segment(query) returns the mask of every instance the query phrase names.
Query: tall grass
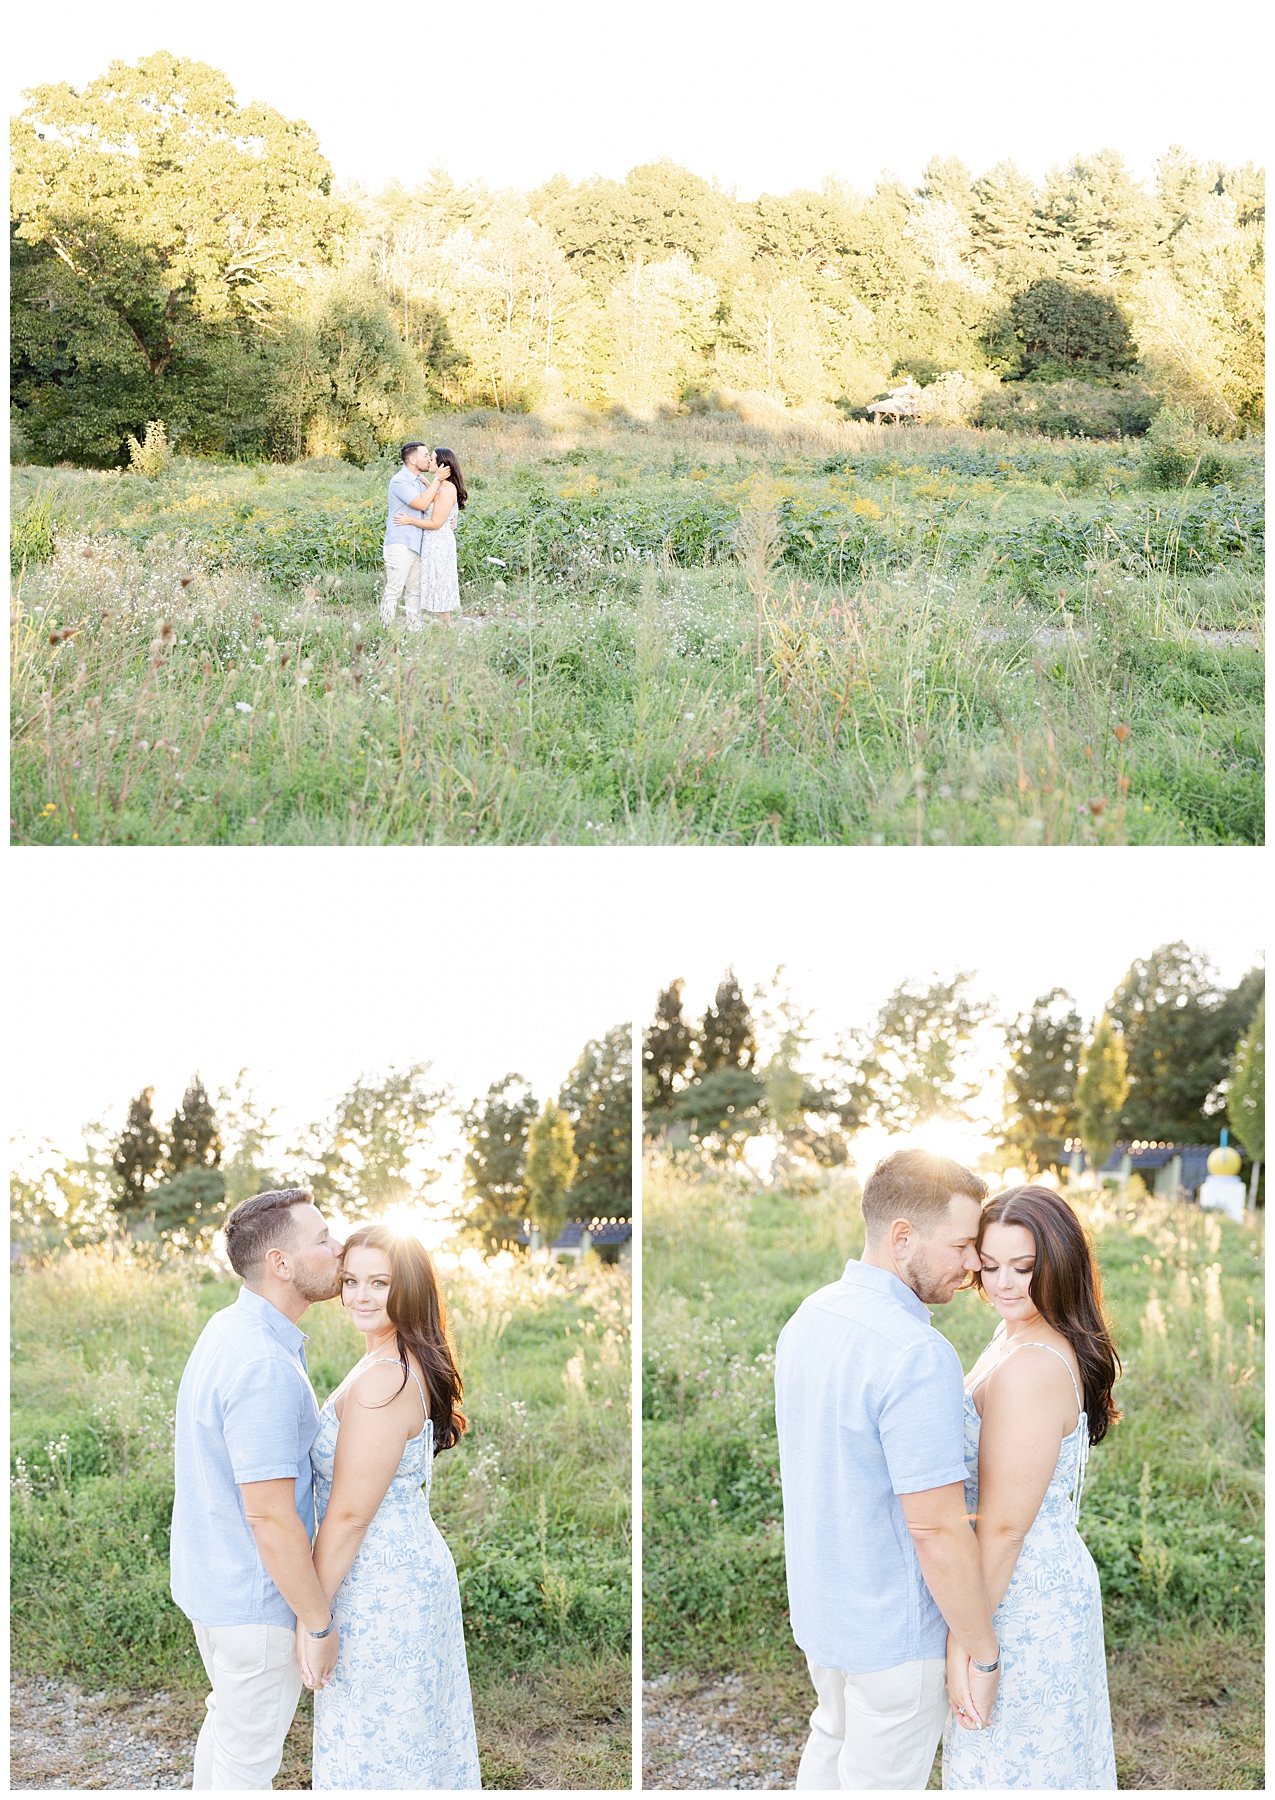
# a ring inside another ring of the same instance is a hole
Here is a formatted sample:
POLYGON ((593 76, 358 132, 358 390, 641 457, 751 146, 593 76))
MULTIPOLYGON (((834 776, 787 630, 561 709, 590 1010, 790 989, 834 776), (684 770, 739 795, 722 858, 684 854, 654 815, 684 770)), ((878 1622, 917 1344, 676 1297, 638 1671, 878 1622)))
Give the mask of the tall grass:
POLYGON ((1168 490, 1140 447, 1060 445, 971 431, 882 432, 869 427, 686 418, 641 426, 528 419, 448 428, 473 482, 461 536, 466 622, 412 637, 385 631, 374 616, 385 469, 236 469, 176 461, 161 480, 19 470, 22 555, 13 633, 15 836, 26 843, 1251 843, 1261 838, 1260 459, 1250 448, 1219 450, 1218 486, 1168 490))
MULTIPOLYGON (((834 1175, 813 1180, 806 1191, 762 1190, 736 1174, 697 1174, 676 1162, 660 1161, 644 1183, 644 1417, 646 1673, 787 1668, 794 1657, 786 1610, 780 1493, 773 1409, 773 1346, 779 1330, 806 1293, 834 1278, 863 1242, 854 1182, 834 1175)), ((1229 1632, 1252 1644, 1260 1635, 1262 1580, 1261 1426, 1263 1349, 1260 1233, 1190 1208, 1146 1200, 1136 1207, 1107 1201, 1087 1211, 1125 1371, 1116 1393, 1125 1419, 1092 1454, 1080 1528, 1099 1566, 1109 1647, 1131 1646, 1183 1632, 1229 1632)), ((968 1292, 931 1315, 969 1367, 991 1334, 995 1315, 968 1292)))
MULTIPOLYGON (((207 1317, 233 1300, 238 1286, 181 1264, 153 1265, 110 1246, 98 1246, 23 1272, 13 1282, 12 1618, 14 1663, 27 1672, 70 1675, 115 1688, 202 1681, 189 1626, 168 1597, 168 1536, 172 1501, 171 1418, 176 1386, 190 1348, 207 1317)), ((432 1507, 457 1562, 475 1683, 514 1671, 594 1668, 610 1678, 625 1659, 630 1620, 629 1453, 629 1307, 624 1272, 599 1266, 581 1275, 522 1266, 459 1271, 447 1283, 472 1427, 459 1448, 437 1459, 432 1507)), ((320 1400, 335 1387, 364 1347, 336 1304, 307 1313, 308 1362, 320 1400)))

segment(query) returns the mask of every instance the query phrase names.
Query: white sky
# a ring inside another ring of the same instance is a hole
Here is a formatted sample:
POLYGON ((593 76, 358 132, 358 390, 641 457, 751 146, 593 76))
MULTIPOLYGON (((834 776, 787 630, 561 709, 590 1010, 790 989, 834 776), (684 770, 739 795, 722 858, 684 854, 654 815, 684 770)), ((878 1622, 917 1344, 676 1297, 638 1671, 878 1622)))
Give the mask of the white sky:
POLYGON ((258 1095, 279 1105, 284 1128, 317 1119, 359 1075, 427 1060, 465 1103, 512 1069, 528 1078, 540 1099, 557 1090, 586 1041, 631 1018, 631 978, 615 952, 623 872, 615 860, 584 849, 516 850, 95 850, 78 857, 9 852, 10 887, 22 892, 20 948, 10 980, 9 1127, 27 1142, 46 1136, 65 1149, 78 1149, 78 1127, 154 1084, 156 1117, 171 1117, 189 1074, 198 1067, 211 1093, 247 1066, 258 1095))
POLYGON ((651 0, 643 7, 603 7, 594 0, 547 0, 539 6, 491 0, 480 7, 355 9, 287 0, 232 0, 182 11, 158 0, 64 0, 57 6, 22 6, 10 23, 9 108, 27 85, 63 80, 82 85, 116 58, 129 62, 163 47, 228 71, 242 98, 259 98, 313 126, 339 177, 377 187, 395 175, 411 186, 441 160, 458 179, 485 178, 494 186, 530 187, 552 174, 621 176, 639 162, 666 155, 746 196, 816 184, 829 172, 864 187, 885 167, 914 183, 930 154, 960 155, 976 173, 1008 156, 1036 177, 1079 150, 1115 147, 1144 175, 1170 142, 1235 163, 1263 155, 1250 64, 1263 37, 1264 8, 1245 0, 1227 9, 1224 25, 1147 0, 1073 0, 1066 13, 999 0, 964 6, 917 0, 902 13, 878 4, 794 0, 779 9, 750 0, 651 0))

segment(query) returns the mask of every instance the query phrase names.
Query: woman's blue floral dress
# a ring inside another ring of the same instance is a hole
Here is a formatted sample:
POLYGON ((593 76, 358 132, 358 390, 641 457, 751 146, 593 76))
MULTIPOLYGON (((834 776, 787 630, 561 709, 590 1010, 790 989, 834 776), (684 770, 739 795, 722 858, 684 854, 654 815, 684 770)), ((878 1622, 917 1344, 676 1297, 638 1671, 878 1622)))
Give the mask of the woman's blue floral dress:
MULTIPOLYGON (((423 1431, 407 1443, 400 1465, 333 1604, 341 1636, 336 1671, 326 1687, 316 1692, 312 1786, 315 1791, 478 1790, 481 1786, 457 1578, 453 1559, 428 1510, 433 1458, 433 1422, 427 1415, 423 1431)), ((317 1516, 321 1522, 329 1501, 339 1423, 330 1398, 321 1409, 319 1429, 311 1450, 317 1516)))
MULTIPOLYGON (((1044 1790, 1114 1790, 1117 1785, 1104 1648, 1101 1594, 1096 1566, 1076 1527, 1088 1445, 1088 1421, 1078 1392, 1081 1409, 1076 1429, 1062 1442, 1056 1468, 1036 1518, 1023 1543, 1010 1583, 993 1621, 1002 1651, 1002 1670, 993 1724, 983 1731, 967 1731, 949 1714, 943 1742, 943 1789, 1044 1790)), ((966 1511, 977 1512, 980 1418, 970 1393, 965 1394, 966 1511)))

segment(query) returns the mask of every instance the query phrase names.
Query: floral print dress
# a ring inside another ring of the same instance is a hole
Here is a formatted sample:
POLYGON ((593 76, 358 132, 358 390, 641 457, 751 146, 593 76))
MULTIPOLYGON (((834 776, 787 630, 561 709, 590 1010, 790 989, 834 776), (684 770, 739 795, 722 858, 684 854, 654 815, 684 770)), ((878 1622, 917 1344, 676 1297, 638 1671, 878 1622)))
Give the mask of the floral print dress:
MULTIPOLYGON (((943 1741, 943 1789, 1046 1790, 1114 1790, 1117 1786, 1104 1645, 1101 1596, 1096 1566, 1076 1527, 1088 1447, 1088 1422, 1078 1388, 1079 1423, 1061 1445, 1058 1461, 1039 1512, 1024 1541, 1008 1588, 995 1614, 994 1625, 1002 1651, 1002 1670, 993 1724, 983 1731, 966 1731, 950 1713, 943 1741)), ((977 1513, 980 1418, 970 1392, 965 1397, 966 1510, 977 1513)))
MULTIPOLYGON (((341 1633, 337 1664, 328 1686, 316 1692, 312 1786, 315 1791, 478 1790, 481 1784, 457 1577, 453 1559, 428 1509, 433 1459, 433 1423, 426 1408, 425 1427, 406 1445, 401 1463, 332 1605, 341 1633)), ((311 1452, 317 1517, 321 1521, 330 1500, 338 1424, 332 1397, 324 1404, 311 1452)))

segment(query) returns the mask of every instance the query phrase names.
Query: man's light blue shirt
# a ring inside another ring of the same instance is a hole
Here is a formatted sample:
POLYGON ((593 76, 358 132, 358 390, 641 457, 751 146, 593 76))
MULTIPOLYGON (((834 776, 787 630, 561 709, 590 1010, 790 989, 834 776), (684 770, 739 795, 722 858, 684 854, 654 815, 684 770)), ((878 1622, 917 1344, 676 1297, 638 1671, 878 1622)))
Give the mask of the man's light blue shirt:
POLYGON ((871 1673, 945 1653, 946 1625, 926 1586, 897 1496, 965 1481, 963 1446, 963 1374, 956 1350, 935 1330, 926 1307, 902 1281, 885 1270, 850 1259, 840 1280, 808 1297, 780 1333, 776 1356, 776 1394, 790 1615, 795 1641, 816 1664, 850 1673, 871 1673))
POLYGON ((246 1517, 239 1484, 293 1477, 297 1511, 311 1538, 315 1525, 310 1449, 318 1428, 319 1411, 304 1359, 305 1334, 266 1299, 244 1287, 233 1305, 213 1316, 202 1331, 182 1375, 176 1404, 175 1491, 170 1550, 171 1592, 176 1605, 194 1622, 211 1626, 267 1623, 293 1628, 296 1617, 265 1570, 246 1517))
POLYGON ((383 548, 400 545, 420 554, 423 530, 417 526, 401 526, 394 523, 395 514, 409 510, 409 502, 419 494, 427 483, 418 475, 403 465, 391 479, 389 485, 386 527, 383 548))

